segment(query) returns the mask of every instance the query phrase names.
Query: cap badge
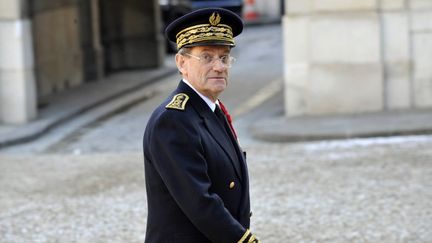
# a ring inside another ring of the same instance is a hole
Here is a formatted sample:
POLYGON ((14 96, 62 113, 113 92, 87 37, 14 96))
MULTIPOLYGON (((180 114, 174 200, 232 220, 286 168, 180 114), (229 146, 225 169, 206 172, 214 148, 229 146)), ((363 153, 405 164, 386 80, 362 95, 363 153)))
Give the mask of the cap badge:
POLYGON ((214 12, 213 13, 210 17, 209 19, 210 25, 215 26, 219 24, 221 19, 220 15, 218 14, 220 13, 214 12))

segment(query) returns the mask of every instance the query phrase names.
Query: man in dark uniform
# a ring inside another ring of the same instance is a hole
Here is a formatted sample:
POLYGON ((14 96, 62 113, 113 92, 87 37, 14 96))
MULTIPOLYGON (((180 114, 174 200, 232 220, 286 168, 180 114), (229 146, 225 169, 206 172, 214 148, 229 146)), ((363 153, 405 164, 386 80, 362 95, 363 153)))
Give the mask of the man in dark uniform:
POLYGON ((175 61, 182 78, 177 88, 160 106, 156 108, 148 122, 144 136, 144 149, 145 173, 148 207, 147 229, 145 242, 150 243, 178 242, 191 243, 201 243, 212 242, 216 243, 259 242, 249 229, 251 216, 250 209, 248 173, 244 154, 239 145, 229 117, 218 96, 228 86, 228 71, 233 61, 230 51, 234 44, 234 37, 243 31, 243 22, 235 13, 219 8, 209 8, 195 11, 177 19, 166 28, 166 37, 177 44, 178 52, 175 57, 175 61))

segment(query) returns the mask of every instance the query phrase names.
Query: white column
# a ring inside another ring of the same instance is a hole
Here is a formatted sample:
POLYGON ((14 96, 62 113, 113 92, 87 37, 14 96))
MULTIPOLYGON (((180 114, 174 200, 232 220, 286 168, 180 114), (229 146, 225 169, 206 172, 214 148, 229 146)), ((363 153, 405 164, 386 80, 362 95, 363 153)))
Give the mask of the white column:
POLYGON ((10 124, 18 124, 27 122, 36 117, 37 98, 36 93, 34 71, 33 67, 34 63, 32 41, 31 20, 21 18, 23 5, 21 1, 9 0, 2 0, 0 3, 0 122, 10 124))
POLYGON ((405 8, 406 7, 404 2, 400 0, 386 0, 381 3, 382 38, 381 42, 382 42, 384 66, 385 92, 386 108, 390 110, 395 109, 403 109, 412 108, 413 93, 412 91, 413 85, 411 79, 411 58, 409 28, 409 15, 405 8))
POLYGON ((284 42, 285 109, 287 116, 331 114, 344 114, 391 110, 425 108, 432 108, 432 1, 427 0, 285 0, 286 14, 283 20, 284 42))
POLYGON ((283 22, 285 55, 285 108, 287 116, 358 113, 383 110, 383 97, 383 60, 382 60, 380 19, 377 10, 377 2, 373 0, 358 1, 354 0, 286 0, 286 10, 283 22))
POLYGON ((411 21, 410 30, 412 42, 413 68, 413 73, 412 77, 413 81, 414 105, 417 108, 432 108, 432 1, 424 0, 410 0, 410 9, 411 21))

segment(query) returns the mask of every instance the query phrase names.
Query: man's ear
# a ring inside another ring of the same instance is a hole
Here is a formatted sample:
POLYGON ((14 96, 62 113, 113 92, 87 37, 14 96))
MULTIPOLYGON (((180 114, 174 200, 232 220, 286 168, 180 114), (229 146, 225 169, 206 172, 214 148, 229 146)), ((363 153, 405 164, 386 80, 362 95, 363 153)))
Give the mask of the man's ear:
POLYGON ((176 65, 180 73, 184 75, 187 73, 186 64, 185 57, 183 55, 177 54, 176 53, 175 59, 176 65))

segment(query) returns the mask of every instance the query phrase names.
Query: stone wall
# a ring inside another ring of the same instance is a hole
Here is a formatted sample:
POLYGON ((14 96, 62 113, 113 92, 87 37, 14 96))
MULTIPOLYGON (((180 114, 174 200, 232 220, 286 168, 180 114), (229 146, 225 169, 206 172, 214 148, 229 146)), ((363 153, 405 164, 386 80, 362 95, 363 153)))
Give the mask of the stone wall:
POLYGON ((412 58, 414 63, 412 72, 413 88, 414 95, 413 103, 415 107, 432 107, 432 1, 424 0, 412 0, 410 6, 410 26, 409 31, 411 32, 412 46, 412 58))
POLYGON ((155 0, 151 1, 127 0, 123 1, 111 0, 40 0, 32 2, 33 19, 38 87, 38 94, 41 102, 52 93, 60 92, 66 89, 80 85, 84 82, 102 78, 106 71, 119 71, 127 69, 156 67, 162 65, 163 55, 164 55, 163 42, 160 37, 158 15, 155 0))
POLYGON ((39 99, 43 99, 53 93, 56 93, 79 85, 83 83, 83 54, 81 46, 81 34, 79 12, 79 0, 60 0, 56 1, 46 0, 33 1, 32 7, 33 17, 33 29, 35 49, 36 73, 37 76, 38 92, 39 99))
POLYGON ((36 117, 38 105, 49 104, 51 95, 83 84, 85 82, 100 79, 105 75, 105 71, 119 71, 138 68, 151 68, 163 65, 164 55, 164 42, 161 31, 161 23, 157 0, 148 1, 132 0, 119 1, 114 0, 0 0, 0 123, 16 124, 28 122, 36 117))
POLYGON ((287 116, 358 113, 388 110, 432 107, 432 1, 410 0, 301 0, 285 0, 285 15, 283 19, 284 37, 285 108, 287 116))

